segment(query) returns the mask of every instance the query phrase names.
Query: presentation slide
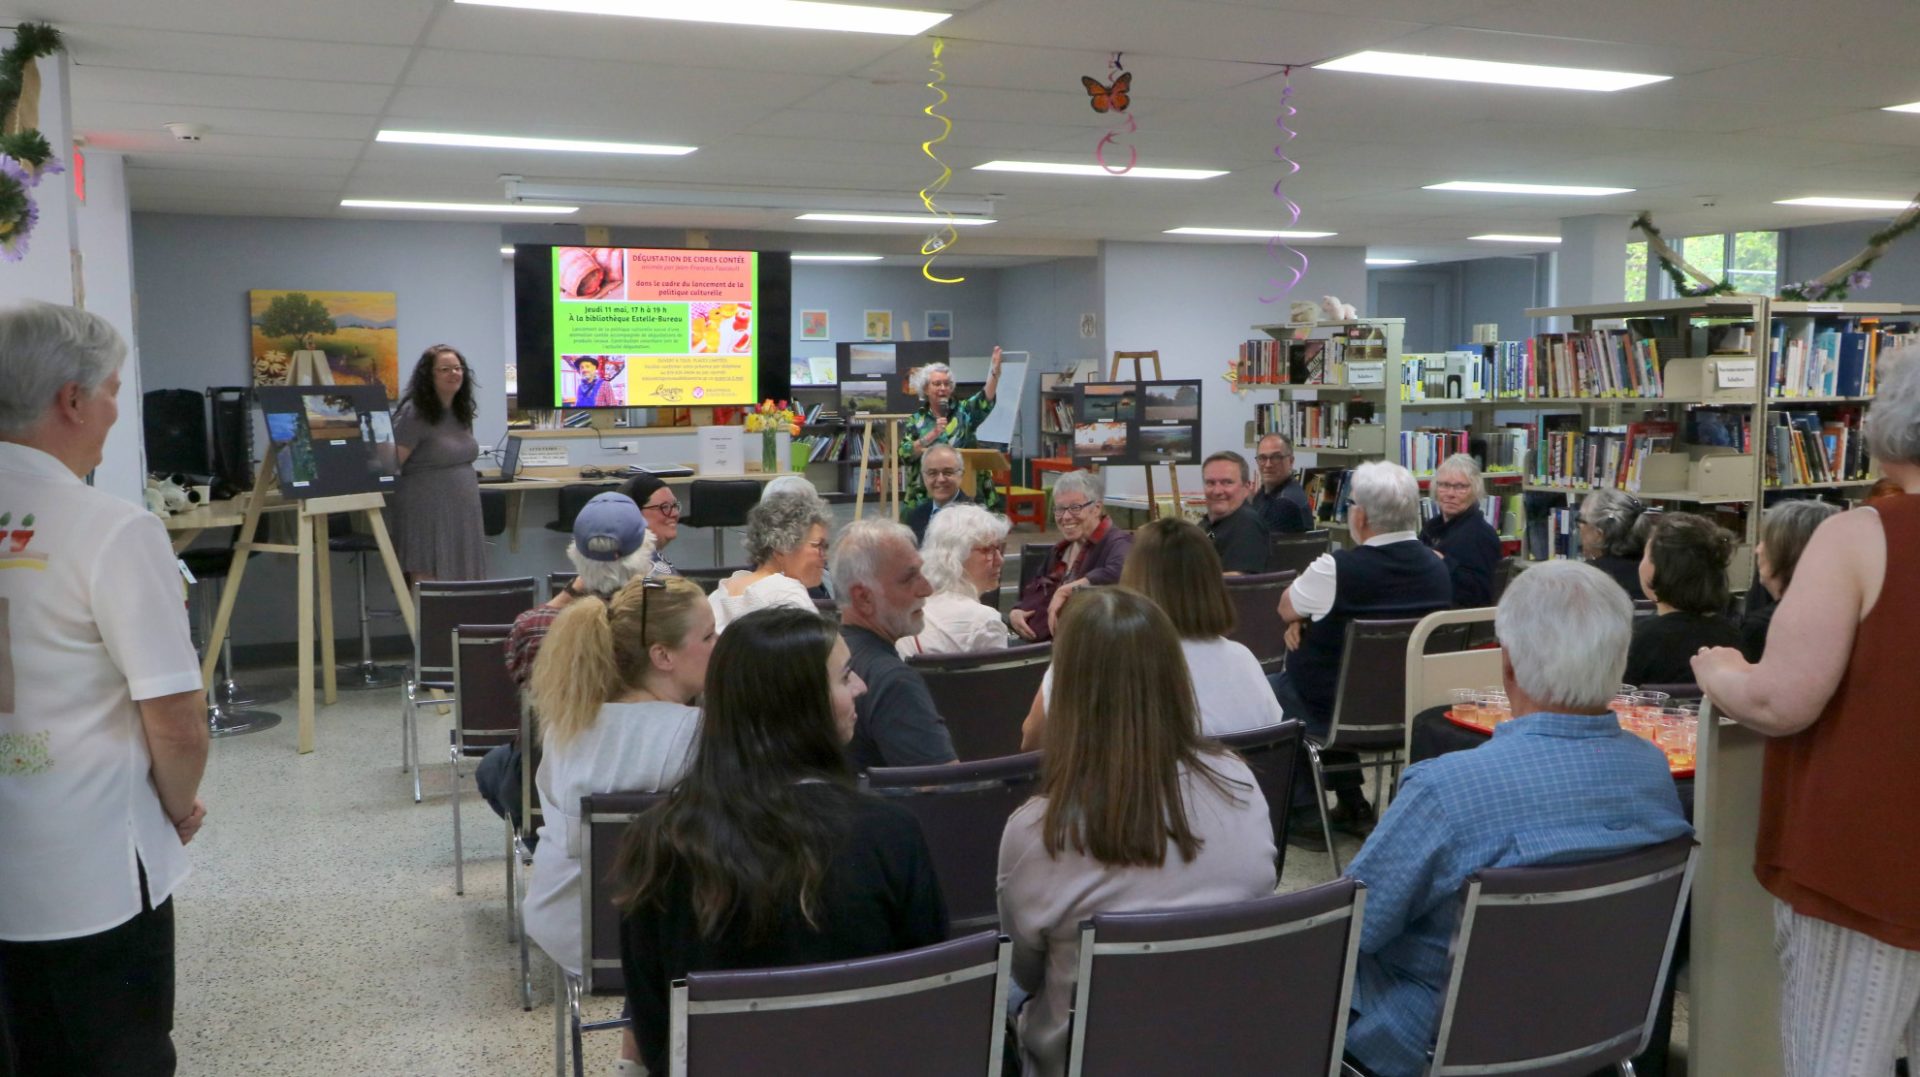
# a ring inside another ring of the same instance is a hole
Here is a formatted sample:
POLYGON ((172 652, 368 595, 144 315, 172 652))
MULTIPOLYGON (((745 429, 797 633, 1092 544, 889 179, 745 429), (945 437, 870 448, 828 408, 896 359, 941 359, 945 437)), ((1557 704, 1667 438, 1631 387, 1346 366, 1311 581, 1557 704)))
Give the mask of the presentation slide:
POLYGON ((758 400, 758 253, 739 251, 556 246, 553 250, 553 327, 555 407, 695 406, 758 400))

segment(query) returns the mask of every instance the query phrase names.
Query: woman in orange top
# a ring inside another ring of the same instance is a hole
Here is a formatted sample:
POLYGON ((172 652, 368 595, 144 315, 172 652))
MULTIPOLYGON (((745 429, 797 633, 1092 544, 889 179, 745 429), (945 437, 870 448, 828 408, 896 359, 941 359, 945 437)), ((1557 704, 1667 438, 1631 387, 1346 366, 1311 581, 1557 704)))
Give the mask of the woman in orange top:
POLYGON ((1920 352, 1883 357, 1881 390, 1867 417, 1867 443, 1884 474, 1905 492, 1829 519, 1815 531, 1773 620, 1763 661, 1751 666, 1735 648, 1704 648, 1692 661, 1698 684, 1728 715, 1774 739, 1767 745, 1755 870, 1761 884, 1776 897, 1776 947, 1783 963, 1782 1030, 1785 1070, 1790 1077, 1890 1073, 1902 1039, 1920 1030, 1920 801, 1912 778, 1920 763, 1920 724, 1913 711, 1920 687, 1911 641, 1920 635, 1920 373, 1920 352))

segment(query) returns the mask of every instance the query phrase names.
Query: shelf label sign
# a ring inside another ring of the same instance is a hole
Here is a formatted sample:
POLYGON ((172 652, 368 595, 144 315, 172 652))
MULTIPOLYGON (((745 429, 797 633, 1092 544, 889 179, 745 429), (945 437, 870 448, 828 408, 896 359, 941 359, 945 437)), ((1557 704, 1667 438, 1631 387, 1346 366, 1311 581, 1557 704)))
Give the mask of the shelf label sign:
POLYGON ((536 445, 523 443, 519 462, 521 467, 564 467, 570 464, 567 446, 550 444, 536 445))
POLYGON ((1805 309, 1809 313, 1843 313, 1843 304, 1837 303, 1827 303, 1825 304, 1808 304, 1805 309))
POLYGON ((1385 364, 1374 362, 1349 362, 1347 366, 1347 383, 1353 386, 1383 386, 1385 379, 1385 364))
POLYGON ((1757 359, 1732 360, 1721 359, 1715 363, 1716 386, 1720 389, 1753 388, 1756 384, 1757 372, 1757 359))

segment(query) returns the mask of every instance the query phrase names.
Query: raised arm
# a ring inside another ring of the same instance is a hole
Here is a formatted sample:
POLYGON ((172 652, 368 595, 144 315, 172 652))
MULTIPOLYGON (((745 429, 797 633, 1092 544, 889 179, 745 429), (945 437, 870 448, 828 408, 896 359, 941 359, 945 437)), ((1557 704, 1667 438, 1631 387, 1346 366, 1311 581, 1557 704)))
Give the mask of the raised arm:
POLYGON ((990 402, 997 399, 997 387, 1001 374, 1002 369, 1003 355, 1001 347, 996 345, 993 350, 990 373, 984 387, 984 395, 990 402))
POLYGON ((1749 664, 1737 648, 1705 648, 1691 660, 1697 683, 1721 710, 1741 723, 1773 737, 1794 734, 1813 724, 1836 691, 1849 662, 1859 622, 1871 609, 1885 575, 1885 536, 1877 513, 1858 509, 1832 518, 1818 528, 1796 567, 1792 583, 1773 618, 1768 635, 1769 645, 1760 664, 1749 664))

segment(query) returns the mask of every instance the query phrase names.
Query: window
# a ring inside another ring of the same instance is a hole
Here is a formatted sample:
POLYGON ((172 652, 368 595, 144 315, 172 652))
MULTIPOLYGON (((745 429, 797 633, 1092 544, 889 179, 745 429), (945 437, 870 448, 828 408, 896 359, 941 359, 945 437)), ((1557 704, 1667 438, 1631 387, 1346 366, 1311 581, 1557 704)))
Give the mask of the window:
MULTIPOLYGON (((1682 258, 1716 281, 1725 278, 1739 291, 1772 296, 1778 284, 1780 242, 1778 231, 1759 231, 1689 236, 1675 244, 1682 258)), ((1626 288, 1628 300, 1675 297, 1673 282, 1652 264, 1643 242, 1628 245, 1626 288)))

